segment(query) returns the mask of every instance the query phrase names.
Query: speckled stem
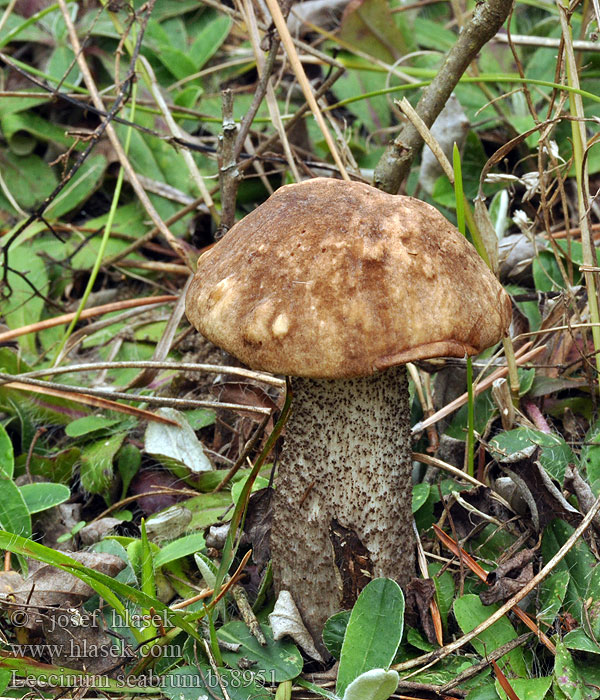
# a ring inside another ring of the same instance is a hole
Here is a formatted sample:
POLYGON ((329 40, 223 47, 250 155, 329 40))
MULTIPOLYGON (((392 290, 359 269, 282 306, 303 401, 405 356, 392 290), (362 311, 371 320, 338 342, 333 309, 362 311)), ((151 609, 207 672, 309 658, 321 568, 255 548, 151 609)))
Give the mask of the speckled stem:
POLYGON ((290 591, 317 646, 324 651, 320 633, 328 617, 341 609, 351 607, 358 593, 371 578, 383 576, 393 578, 402 586, 414 575, 414 548, 411 507, 411 453, 409 399, 406 369, 402 366, 364 378, 337 380, 292 379, 294 398, 279 465, 274 499, 271 549, 276 590, 290 591))

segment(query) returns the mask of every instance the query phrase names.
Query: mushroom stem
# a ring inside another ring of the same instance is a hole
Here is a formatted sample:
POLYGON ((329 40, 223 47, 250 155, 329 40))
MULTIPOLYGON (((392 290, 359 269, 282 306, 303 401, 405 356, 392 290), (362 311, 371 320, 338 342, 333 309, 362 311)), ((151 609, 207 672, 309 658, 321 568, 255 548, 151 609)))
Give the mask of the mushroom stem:
POLYGON ((321 633, 326 619, 339 610, 351 607, 360 591, 371 578, 383 576, 395 579, 403 587, 413 575, 414 556, 411 503, 411 450, 409 396, 405 366, 401 366, 366 377, 340 380, 291 379, 294 399, 279 465, 274 499, 271 548, 276 591, 289 590, 320 651, 327 653, 322 644, 321 633))

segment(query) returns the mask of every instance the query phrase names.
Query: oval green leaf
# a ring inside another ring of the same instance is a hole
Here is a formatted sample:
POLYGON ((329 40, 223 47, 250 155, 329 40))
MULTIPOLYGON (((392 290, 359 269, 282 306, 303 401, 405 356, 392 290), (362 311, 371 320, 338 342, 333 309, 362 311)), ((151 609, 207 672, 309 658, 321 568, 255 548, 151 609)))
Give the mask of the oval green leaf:
POLYGON ((39 512, 63 503, 69 499, 71 495, 70 489, 66 486, 61 484, 46 482, 26 484, 19 487, 22 496, 29 513, 31 514, 39 512))
POLYGON ((345 635, 341 653, 336 692, 342 698, 348 687, 354 680, 367 671, 389 667, 393 660, 399 646, 403 631, 404 599, 403 593, 397 583, 391 579, 379 578, 370 582, 360 594, 353 608, 345 635))
POLYGON ((217 637, 223 641, 242 645, 237 653, 225 651, 222 652, 223 660, 233 668, 238 668, 238 663, 242 657, 256 663, 252 664, 252 670, 256 673, 261 673, 272 682, 281 682, 293 679, 302 672, 303 662, 301 654, 292 642, 274 641, 270 627, 261 626, 268 643, 265 647, 261 646, 242 621, 233 621, 220 628, 217 632, 217 637))

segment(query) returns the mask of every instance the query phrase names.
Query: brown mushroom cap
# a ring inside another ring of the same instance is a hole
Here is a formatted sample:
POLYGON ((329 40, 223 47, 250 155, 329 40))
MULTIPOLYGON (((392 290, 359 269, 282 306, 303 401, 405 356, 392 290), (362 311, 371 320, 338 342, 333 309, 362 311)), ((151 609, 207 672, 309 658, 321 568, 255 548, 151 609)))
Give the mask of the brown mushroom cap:
POLYGON ((362 183, 319 178, 280 188, 267 201, 235 225, 212 249, 202 255, 187 295, 186 312, 190 321, 203 335, 251 367, 280 374, 334 379, 367 375, 394 365, 433 357, 474 355, 499 341, 508 329, 512 312, 509 297, 471 245, 434 207, 414 198, 387 194, 362 183))

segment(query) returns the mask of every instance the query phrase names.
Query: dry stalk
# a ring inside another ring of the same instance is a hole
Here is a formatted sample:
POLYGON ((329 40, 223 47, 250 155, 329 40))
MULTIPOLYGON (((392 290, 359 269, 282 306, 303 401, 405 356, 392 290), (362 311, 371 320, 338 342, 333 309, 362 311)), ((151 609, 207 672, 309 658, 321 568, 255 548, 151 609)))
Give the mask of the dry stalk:
POLYGON ((271 410, 267 408, 214 401, 206 401, 131 394, 122 392, 69 385, 59 384, 17 375, 12 375, 0 372, 0 384, 8 388, 14 388, 22 390, 32 391, 36 388, 46 390, 46 393, 57 392, 63 395, 67 392, 73 395, 83 395, 87 397, 96 397, 100 398, 142 402, 152 405, 183 409, 188 408, 200 408, 223 409, 257 413, 263 415, 271 415, 271 410))
POLYGON ((302 64, 299 59, 297 52, 277 0, 265 0, 284 47, 292 68, 313 114, 319 126, 333 158, 344 180, 351 180, 341 159, 340 155, 316 100, 302 64))
POLYGON ((222 91, 222 134, 219 139, 218 157, 222 212, 221 224, 215 236, 217 241, 234 225, 238 186, 241 175, 237 167, 237 161, 235 153, 237 128, 233 114, 233 94, 231 90, 227 89, 222 91))
MULTIPOLYGON (((155 306, 175 301, 179 298, 173 295, 165 295, 163 296, 151 297, 114 302, 96 307, 85 309, 79 314, 79 319, 82 320, 109 313, 142 306, 155 306)), ((63 325, 71 322, 77 313, 74 312, 41 321, 0 333, 0 343, 6 342, 13 339, 27 334, 36 332, 60 325, 63 325)))
MULTIPOLYGON (((424 90, 422 96, 417 105, 416 111, 427 127, 431 127, 446 103, 458 82, 483 45, 493 37, 502 25, 512 8, 514 0, 490 0, 476 6, 471 18, 460 34, 434 79, 424 90)), ((403 181, 407 176, 412 162, 423 142, 421 135, 411 123, 405 125, 396 139, 387 147, 376 168, 374 178, 375 185, 383 190, 394 194, 398 192, 403 181)))
POLYGON ((185 372, 202 372, 220 374, 230 374, 272 385, 280 389, 284 389, 286 385, 285 381, 272 375, 240 367, 210 364, 160 361, 118 361, 112 362, 106 361, 72 365, 63 367, 53 367, 41 370, 37 370, 21 374, 19 378, 34 378, 74 372, 95 372, 101 370, 128 369, 144 369, 175 370, 185 372))
MULTIPOLYGON (((158 84, 153 70, 150 64, 144 56, 140 56, 139 60, 144 69, 151 92, 170 132, 175 137, 184 139, 188 136, 181 128, 174 119, 168 106, 162 94, 160 85, 158 84)), ((188 149, 182 149, 181 153, 190 174, 192 180, 196 185, 204 202, 211 214, 215 222, 219 224, 219 216, 216 210, 213 200, 202 175, 191 153, 188 149)))

